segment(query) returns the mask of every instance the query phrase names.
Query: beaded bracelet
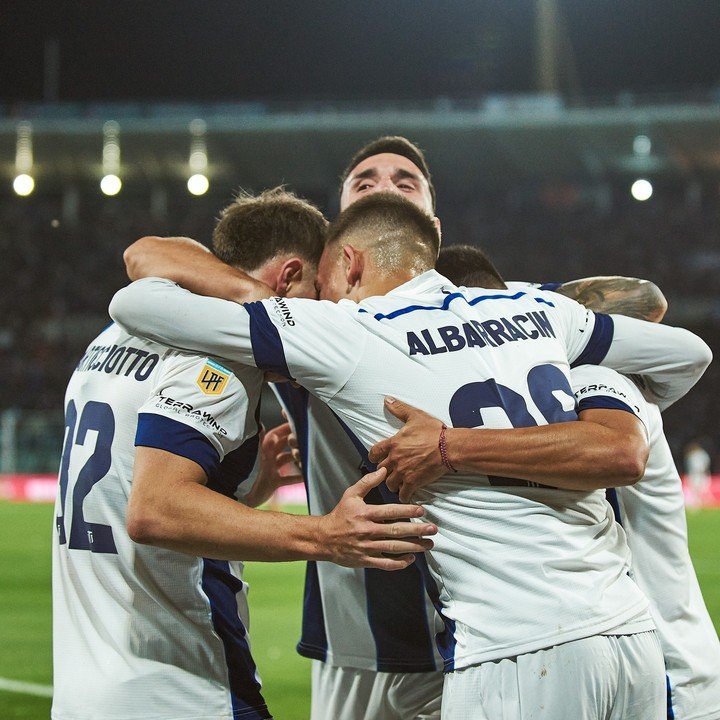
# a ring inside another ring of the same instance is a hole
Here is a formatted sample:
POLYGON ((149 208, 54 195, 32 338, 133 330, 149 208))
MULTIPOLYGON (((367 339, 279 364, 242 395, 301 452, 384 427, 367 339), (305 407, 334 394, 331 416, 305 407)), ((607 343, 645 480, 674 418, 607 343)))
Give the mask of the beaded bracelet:
POLYGON ((447 425, 442 424, 438 445, 441 457, 442 462, 447 468, 453 472, 458 472, 451 463, 448 457, 446 442, 446 437, 445 433, 447 429, 447 425))

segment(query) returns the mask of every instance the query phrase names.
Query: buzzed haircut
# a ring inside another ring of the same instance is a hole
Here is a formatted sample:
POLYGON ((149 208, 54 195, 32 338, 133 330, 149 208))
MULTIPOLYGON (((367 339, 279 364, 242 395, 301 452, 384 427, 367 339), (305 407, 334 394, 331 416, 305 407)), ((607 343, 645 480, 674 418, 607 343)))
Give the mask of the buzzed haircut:
POLYGON ((227 264, 249 271, 255 270, 268 260, 281 254, 294 254, 317 266, 324 247, 328 222, 317 207, 282 187, 277 187, 255 195, 242 192, 221 213, 213 232, 212 243, 214 254, 227 264))
POLYGON ((329 226, 327 237, 327 246, 340 242, 358 242, 372 251, 379 269, 398 270, 403 268, 403 263, 410 261, 414 268, 423 267, 429 269, 434 267, 440 244, 440 237, 436 225, 431 217, 407 199, 394 193, 386 192, 369 195, 351 204, 329 226))
POLYGON ((441 248, 435 269, 454 284, 458 286, 505 289, 506 285, 501 276, 493 264, 481 249, 470 245, 456 245, 441 248))
POLYGON ((433 212, 436 207, 436 195, 429 168, 423 152, 418 146, 402 136, 383 136, 372 141, 360 149, 353 157, 341 176, 340 193, 345 182, 356 166, 368 158, 378 154, 389 153, 405 157, 417 166, 427 181, 432 201, 433 212))

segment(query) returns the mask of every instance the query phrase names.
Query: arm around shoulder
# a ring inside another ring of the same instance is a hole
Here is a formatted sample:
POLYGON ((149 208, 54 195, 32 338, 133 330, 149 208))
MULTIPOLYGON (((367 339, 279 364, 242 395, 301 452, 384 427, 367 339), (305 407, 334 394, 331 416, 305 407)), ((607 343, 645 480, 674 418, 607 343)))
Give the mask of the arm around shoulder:
POLYGON ((452 470, 468 475, 491 476, 519 479, 559 488, 582 491, 632 484, 643 476, 648 453, 647 435, 642 421, 631 413, 623 410, 589 410, 579 413, 582 420, 516 429, 462 428, 444 428, 444 449, 440 450, 439 439, 443 423, 420 410, 394 400, 386 401, 387 409, 406 424, 396 435, 375 445, 370 452, 370 459, 388 470, 388 486, 399 493, 402 501, 408 501, 417 490, 435 481, 452 470))
POLYGON ((191 460, 160 449, 139 446, 136 453, 133 483, 128 506, 126 524, 129 536, 133 541, 199 556, 225 560, 270 561, 325 560, 350 567, 371 567, 388 570, 402 569, 414 561, 414 552, 425 552, 433 543, 423 536, 435 534, 437 528, 430 524, 408 522, 405 518, 422 516, 422 509, 413 505, 371 505, 364 502, 366 493, 385 479, 383 470, 366 476, 347 490, 337 507, 324 517, 302 516, 252 509, 205 486, 207 475, 201 467, 191 460))
POLYGON ((592 311, 610 314, 619 314, 652 322, 660 322, 666 313, 668 306, 667 300, 658 286, 647 280, 617 276, 598 276, 579 279, 561 284, 555 291, 580 303, 592 311))
POLYGON ((246 302, 269 297, 273 294, 271 288, 242 271, 223 262, 201 244, 189 238, 183 237, 164 238, 155 236, 144 236, 126 249, 123 256, 128 276, 132 281, 150 277, 161 277, 166 278, 197 294, 220 298, 237 302, 246 302))
POLYGON ((123 258, 129 279, 133 281, 147 277, 162 276, 179 283, 184 277, 183 266, 184 262, 194 260, 204 262, 213 256, 206 247, 190 238, 184 237, 174 237, 144 236, 130 245, 123 253, 123 258))
POLYGON ((152 277, 137 281, 117 292, 111 301, 109 310, 111 318, 131 334, 146 338, 178 350, 206 355, 250 365, 255 365, 250 335, 248 313, 241 305, 223 300, 194 294, 165 279, 152 277))
POLYGON ((613 327, 612 342, 600 364, 614 369, 621 373, 641 376, 648 399, 665 409, 686 394, 700 379, 712 360, 712 352, 709 347, 700 337, 685 329, 641 321, 619 315, 612 315, 613 327))

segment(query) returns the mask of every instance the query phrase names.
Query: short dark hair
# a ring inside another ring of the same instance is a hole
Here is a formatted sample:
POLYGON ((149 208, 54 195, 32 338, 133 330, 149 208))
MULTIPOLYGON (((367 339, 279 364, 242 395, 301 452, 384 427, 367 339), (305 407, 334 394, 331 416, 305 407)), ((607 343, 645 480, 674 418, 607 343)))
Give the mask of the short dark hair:
POLYGON ((212 244, 215 255, 226 263, 248 271, 255 270, 271 258, 283 253, 294 253, 316 266, 323 251, 328 223, 321 211, 312 204, 282 187, 275 187, 257 195, 241 192, 232 203, 222 210, 212 236, 212 244))
POLYGON ((441 248, 435 268, 441 275, 446 277, 454 284, 459 286, 493 288, 502 289, 506 288, 505 282, 493 264, 481 249, 470 245, 456 245, 441 248))
POLYGON ((436 195, 429 168, 423 152, 418 146, 402 136, 383 136, 372 141, 357 151, 344 171, 341 176, 340 189, 342 193, 342 188, 347 178, 358 164, 370 157, 384 153, 389 153, 403 156, 415 164, 427 180, 432 202, 433 212, 436 207, 436 195))
POLYGON ((381 244, 383 236, 391 235, 387 242, 400 243, 409 249, 419 244, 426 249, 430 267, 434 265, 440 245, 440 238, 438 230, 432 218, 407 199, 394 193, 383 192, 369 195, 355 202, 347 208, 330 224, 327 235, 327 245, 334 243, 344 236, 361 234, 372 243, 376 241, 381 244))

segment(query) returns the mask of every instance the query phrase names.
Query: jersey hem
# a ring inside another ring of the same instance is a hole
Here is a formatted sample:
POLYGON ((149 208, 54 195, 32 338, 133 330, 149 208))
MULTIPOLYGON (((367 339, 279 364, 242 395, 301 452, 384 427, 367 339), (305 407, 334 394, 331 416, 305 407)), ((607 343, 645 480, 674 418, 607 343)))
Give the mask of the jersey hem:
POLYGON ((594 622, 593 625, 576 627, 561 634, 548 635, 520 644, 509 643, 505 645, 496 645, 491 649, 464 655, 457 655, 444 661, 444 672, 450 672, 490 661, 495 661, 541 650, 598 635, 613 634, 612 630, 619 628, 626 622, 638 616, 644 610, 649 612, 647 601, 643 600, 626 609, 620 614, 616 613, 594 622))
POLYGON ((390 673, 414 673, 441 672, 442 668, 439 662, 435 663, 411 661, 403 662, 396 659, 369 658, 360 656, 338 656, 326 650, 300 643, 296 646, 298 654, 309 659, 317 660, 331 666, 390 673))
MULTIPOLYGON (((213 715, 171 716, 161 715, 147 716, 143 716, 144 720, 260 720, 262 719, 271 720, 272 717, 266 704, 236 711, 229 714, 213 715)), ((79 720, 80 716, 59 714, 51 712, 51 720, 79 720)), ((124 716, 122 717, 113 717, 112 720, 138 720, 137 716, 124 716)))
POLYGON ((689 715, 678 713, 678 706, 673 703, 673 708, 677 720, 716 720, 720 719, 720 705, 714 711, 705 711, 700 714, 693 714, 689 715))
POLYGON ((319 647, 306 645, 302 643, 298 643, 295 650, 302 656, 311 659, 318 660, 324 662, 326 661, 327 651, 319 647))

